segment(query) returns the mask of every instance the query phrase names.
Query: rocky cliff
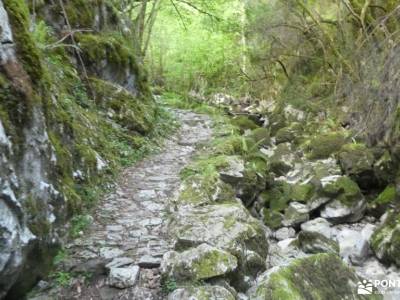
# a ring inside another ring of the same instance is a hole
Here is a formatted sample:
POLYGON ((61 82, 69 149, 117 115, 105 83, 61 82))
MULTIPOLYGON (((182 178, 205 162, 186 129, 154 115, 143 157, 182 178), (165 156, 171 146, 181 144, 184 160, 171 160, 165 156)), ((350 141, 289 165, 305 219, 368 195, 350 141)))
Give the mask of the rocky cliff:
POLYGON ((157 112, 146 83, 146 76, 136 55, 127 25, 108 1, 42 1, 0 0, 0 7, 0 248, 0 297, 16 298, 38 280, 48 269, 53 254, 65 232, 65 221, 74 213, 85 207, 90 199, 90 187, 104 181, 143 144, 144 136, 151 131, 157 112))

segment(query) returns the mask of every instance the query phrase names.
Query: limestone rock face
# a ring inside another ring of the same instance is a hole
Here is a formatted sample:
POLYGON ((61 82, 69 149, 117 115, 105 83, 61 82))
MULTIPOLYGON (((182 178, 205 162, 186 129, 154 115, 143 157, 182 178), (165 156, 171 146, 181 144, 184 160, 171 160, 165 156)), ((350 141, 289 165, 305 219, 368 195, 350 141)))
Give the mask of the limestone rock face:
MULTIPOLYGON (((60 193, 56 188, 51 169, 55 167, 54 154, 48 137, 46 122, 43 111, 39 103, 32 105, 31 109, 26 111, 13 112, 13 119, 24 118, 23 124, 12 124, 9 120, 3 119, 3 113, 0 118, 0 250, 0 299, 23 273, 27 255, 30 251, 36 251, 42 237, 40 235, 46 234, 48 241, 52 241, 53 246, 57 241, 57 236, 51 228, 56 218, 55 212, 63 203, 60 198, 60 193), (41 226, 48 228, 45 232, 41 226), (41 208, 35 211, 34 207, 41 208)), ((10 6, 0 0, 0 61, 2 84, 0 84, 0 109, 5 110, 5 101, 20 102, 22 106, 26 103, 32 102, 35 95, 29 75, 24 67, 22 58, 17 55, 19 41, 14 38, 17 29, 11 25, 19 21, 24 22, 28 16, 15 16, 10 6)), ((34 282, 34 271, 25 273, 27 282, 34 282)), ((37 251, 37 259, 41 260, 41 252, 37 251)))
POLYGON ((163 259, 162 272, 175 280, 185 280, 194 281, 203 280, 223 275, 233 271, 237 268, 237 258, 227 252, 211 246, 207 244, 202 244, 197 247, 190 249, 180 253, 173 251, 166 253, 163 259))
MULTIPOLYGON (((112 135, 122 128, 117 117, 112 121, 113 125, 107 122, 104 111, 100 112, 98 107, 93 107, 89 110, 86 105, 95 105, 79 78, 81 68, 70 53, 59 47, 56 54, 50 50, 44 54, 38 44, 33 33, 37 28, 35 22, 40 18, 31 18, 27 2, 0 0, 0 250, 0 299, 6 295, 20 300, 26 291, 40 278, 45 276, 60 242, 60 236, 64 235, 66 220, 73 210, 81 208, 81 198, 75 189, 77 185, 88 184, 89 178, 101 175, 107 170, 109 161, 96 151, 113 152, 101 135, 106 133, 112 135), (57 55, 58 66, 50 66, 49 60, 57 55)), ((88 28, 95 26, 100 37, 105 23, 111 23, 111 11, 104 8, 94 7, 93 1, 79 1, 83 6, 73 10, 69 5, 76 5, 77 1, 69 1, 65 4, 74 28, 88 28), (88 13, 88 19, 80 18, 84 13, 88 13), (78 17, 70 13, 74 11, 78 13, 78 17)), ((58 40, 58 34, 65 21, 56 1, 40 1, 35 8, 38 15, 45 25, 55 30, 53 38, 58 40)), ((133 85, 132 92, 143 90, 137 79, 137 68, 134 74, 127 74, 124 68, 124 78, 119 83, 127 89, 133 85)), ((118 85, 127 97, 118 99, 119 107, 125 107, 124 100, 133 100, 134 96, 118 85)), ((147 120, 136 122, 146 125, 147 120)), ((149 125, 136 127, 148 129, 149 125)), ((147 131, 138 129, 135 133, 147 131)), ((150 108, 152 99, 147 102, 150 108)), ((113 19, 114 25, 119 19, 113 19)), ((146 113, 143 107, 142 116, 146 113)))

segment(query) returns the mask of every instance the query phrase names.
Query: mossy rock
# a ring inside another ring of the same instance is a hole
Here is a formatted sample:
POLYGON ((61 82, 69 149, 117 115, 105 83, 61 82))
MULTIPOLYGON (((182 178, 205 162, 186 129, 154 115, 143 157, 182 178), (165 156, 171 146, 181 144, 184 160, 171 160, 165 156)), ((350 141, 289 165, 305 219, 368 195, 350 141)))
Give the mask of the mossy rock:
POLYGON ((310 140, 307 146, 308 154, 309 159, 324 159, 339 151, 346 141, 346 137, 344 133, 338 132, 333 132, 329 133, 321 134, 317 136, 310 140))
POLYGON ((245 116, 237 116, 231 120, 231 123, 235 126, 239 128, 241 133, 243 133, 248 130, 253 130, 259 128, 259 126, 253 121, 249 118, 245 116))
POLYGON ((297 300, 301 299, 314 300, 329 299, 333 300, 352 299, 382 299, 381 295, 371 295, 365 296, 357 294, 357 284, 360 280, 353 270, 346 266, 342 261, 339 256, 330 253, 328 254, 324 253, 322 254, 317 254, 304 258, 293 260, 289 265, 271 270, 264 274, 264 278, 258 281, 256 286, 249 291, 249 298, 253 300, 263 300, 267 299, 276 300, 297 300))
POLYGON ((395 204, 396 198, 396 188, 394 184, 390 184, 371 202, 369 204, 369 210, 377 216, 379 216, 383 214, 390 205, 395 204))
POLYGON ((218 138, 213 140, 212 143, 212 150, 213 154, 218 155, 239 155, 244 153, 244 147, 250 148, 254 146, 254 141, 252 144, 249 140, 249 142, 247 142, 246 138, 243 137, 239 135, 234 134, 227 137, 218 138))
POLYGON ((286 174, 288 172, 294 167, 294 163, 296 162, 298 158, 292 149, 291 144, 287 143, 283 143, 278 145, 277 146, 274 150, 273 149, 274 153, 269 159, 270 170, 276 174, 277 176, 281 176, 286 174))
POLYGON ((269 125, 271 136, 275 136, 279 130, 287 126, 287 123, 283 113, 281 109, 276 109, 275 111, 271 113, 268 117, 269 123, 271 125, 269 125))
POLYGON ((290 126, 279 129, 275 134, 276 144, 279 144, 287 142, 295 142, 299 139, 303 129, 302 130, 302 125, 299 123, 295 122, 290 125, 290 126))
POLYGON ((180 204, 186 204, 195 206, 200 205, 210 204, 216 202, 226 202, 235 201, 236 194, 232 186, 223 182, 217 177, 207 177, 195 175, 184 180, 184 182, 182 183, 179 196, 177 200, 180 204))
POLYGON ((251 131, 251 132, 248 136, 249 138, 254 140, 255 144, 259 145, 260 146, 266 146, 270 144, 270 133, 268 129, 260 127, 251 131))
POLYGON ((355 182, 346 176, 339 176, 333 181, 327 184, 323 187, 323 191, 325 194, 338 200, 342 203, 349 206, 353 205, 355 201, 362 199, 362 194, 360 189, 356 182, 355 182))
POLYGON ((399 209, 398 206, 396 210, 390 212, 387 218, 383 224, 376 230, 372 236, 370 241, 371 247, 375 253, 378 258, 384 263, 389 265, 393 263, 400 267, 400 216, 399 209))
POLYGON ((91 34, 86 33, 76 34, 76 38, 79 45, 83 52, 84 57, 90 62, 94 63, 98 63, 104 60, 117 65, 121 67, 133 66, 136 62, 136 58, 134 54, 135 53, 133 49, 129 48, 122 38, 121 36, 115 35, 91 34))
POLYGON ((373 167, 375 159, 372 150, 368 149, 364 144, 356 143, 347 144, 342 147, 339 152, 338 155, 339 162, 344 173, 350 176, 356 180, 360 184, 368 188, 376 181, 374 175, 373 167))
POLYGON ((312 254, 323 253, 330 253, 339 254, 339 246, 337 242, 330 239, 319 233, 315 232, 309 232, 301 231, 297 238, 297 243, 299 247, 303 252, 312 254))
POLYGON ((247 206, 251 205, 259 194, 266 188, 267 163, 261 159, 254 159, 251 161, 246 163, 246 167, 243 174, 244 176, 243 178, 236 187, 238 194, 237 194, 242 201, 247 206))
POLYGON ((222 276, 233 271, 237 268, 238 264, 236 257, 227 252, 204 243, 194 248, 189 249, 180 253, 173 251, 167 253, 163 258, 162 271, 165 274, 170 278, 174 278, 177 282, 196 281, 222 276))
POLYGON ((312 184, 308 183, 306 184, 297 184, 292 187, 291 192, 291 200, 294 201, 301 202, 305 203, 312 199, 315 193, 316 189, 314 185, 312 184))
POLYGON ((284 217, 282 213, 265 208, 263 210, 263 218, 264 224, 273 230, 275 230, 280 228, 283 226, 282 223, 284 217))
POLYGON ((276 182, 273 186, 273 187, 269 189, 264 192, 265 197, 265 203, 266 207, 273 211, 279 212, 283 212, 287 207, 292 198, 292 186, 286 182, 282 181, 280 182, 276 182))
POLYGON ((114 120, 123 127, 131 131, 143 134, 149 133, 152 129, 156 116, 156 109, 154 103, 146 97, 135 96, 127 90, 120 86, 97 78, 91 78, 90 80, 91 86, 97 105, 105 110, 111 117, 114 120))
POLYGON ((374 164, 373 168, 374 174, 380 185, 383 186, 393 181, 393 180, 396 176, 396 170, 399 169, 395 167, 395 162, 392 157, 390 153, 386 149, 383 153, 376 161, 374 164))

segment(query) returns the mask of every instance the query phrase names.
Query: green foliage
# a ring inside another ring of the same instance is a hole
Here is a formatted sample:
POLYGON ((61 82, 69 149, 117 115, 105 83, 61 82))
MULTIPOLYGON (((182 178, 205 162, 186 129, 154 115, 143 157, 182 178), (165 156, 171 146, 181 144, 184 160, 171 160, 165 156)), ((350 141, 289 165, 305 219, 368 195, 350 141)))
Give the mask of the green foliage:
POLYGON ((164 294, 168 294, 173 292, 174 291, 178 288, 176 280, 172 278, 164 278, 162 281, 162 290, 164 294))
POLYGON ((154 82, 164 85, 169 90, 186 92, 190 90, 196 90, 202 92, 225 87, 234 90, 240 90, 242 83, 240 74, 240 68, 242 49, 237 45, 239 30, 237 15, 239 11, 240 1, 206 1, 204 11, 210 11, 221 19, 219 20, 198 12, 183 4, 177 4, 183 18, 182 20, 169 2, 162 6, 153 29, 153 34, 149 52, 148 62, 151 67, 151 77, 154 82))
POLYGON ((76 238, 80 236, 84 230, 88 228, 88 227, 91 223, 93 219, 91 216, 87 215, 77 215, 72 218, 71 222, 70 235, 72 238, 76 238))
POLYGON ((58 252, 56 256, 54 257, 53 262, 54 265, 57 265, 61 263, 67 259, 68 257, 68 252, 63 248, 61 248, 58 252))
POLYGON ((59 271, 52 274, 51 275, 52 278, 55 282, 57 286, 66 287, 70 284, 73 277, 72 277, 71 273, 67 272, 63 272, 59 271))

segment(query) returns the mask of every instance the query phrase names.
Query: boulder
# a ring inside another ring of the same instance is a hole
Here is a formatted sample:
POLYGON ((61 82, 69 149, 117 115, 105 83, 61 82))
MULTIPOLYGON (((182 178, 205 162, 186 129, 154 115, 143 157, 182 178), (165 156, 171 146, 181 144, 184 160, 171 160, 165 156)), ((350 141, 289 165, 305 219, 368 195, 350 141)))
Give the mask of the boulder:
POLYGON ((281 176, 287 174, 290 170, 294 168, 296 161, 297 163, 300 159, 293 150, 290 143, 283 143, 278 145, 274 148, 270 149, 266 154, 269 158, 269 162, 271 171, 275 173, 276 175, 281 176))
POLYGON ((275 135, 275 140, 277 145, 283 143, 296 141, 299 137, 302 131, 302 126, 299 122, 294 122, 290 124, 290 126, 282 128, 277 131, 275 135))
POLYGON ((253 130, 259 128, 259 126, 253 121, 249 118, 245 116, 238 116, 231 120, 233 125, 238 127, 239 128, 241 133, 243 133, 249 130, 253 130))
POLYGON ((396 168, 392 168, 395 164, 395 162, 392 158, 391 154, 387 150, 383 152, 383 153, 376 161, 373 166, 374 174, 378 182, 378 184, 382 185, 386 185, 395 178, 396 174, 396 168))
POLYGON ((349 222, 355 222, 361 219, 364 213, 366 206, 366 202, 358 185, 347 176, 332 176, 321 179, 324 194, 336 200, 328 203, 321 212, 321 217, 325 218, 334 223, 349 222))
POLYGON ((252 139, 255 143, 257 145, 263 146, 267 146, 269 145, 271 141, 269 129, 261 127, 251 131, 247 136, 247 137, 252 139))
POLYGON ((293 202, 294 201, 305 203, 309 202, 314 196, 315 195, 315 191, 316 189, 314 185, 310 183, 304 183, 300 184, 297 184, 292 187, 290 198, 293 202))
POLYGON ((173 292, 168 296, 168 300, 216 300, 220 299, 229 300, 235 300, 235 296, 229 291, 223 287, 217 286, 193 286, 191 287, 179 288, 173 292))
POLYGON ((322 253, 303 258, 292 260, 289 265, 281 267, 275 267, 262 274, 257 280, 256 284, 248 292, 249 298, 253 300, 278 299, 292 300, 303 299, 330 299, 334 300, 349 299, 381 299, 380 295, 364 296, 357 294, 357 283, 361 280, 352 270, 345 265, 337 255, 330 253, 322 253))
POLYGON ((236 194, 242 201, 245 205, 247 207, 254 203, 257 197, 266 187, 266 183, 268 180, 267 175, 268 171, 268 167, 266 159, 261 153, 257 153, 247 158, 247 161, 245 165, 244 176, 243 180, 241 181, 235 186, 236 190, 236 194))
POLYGON ((373 234, 370 240, 372 249, 379 260, 386 264, 391 264, 393 263, 400 267, 400 215, 397 208, 396 210, 390 212, 386 219, 377 229, 373 234))
POLYGON ((338 154, 339 162, 344 173, 352 177, 358 183, 366 187, 368 187, 375 182, 373 167, 375 159, 373 152, 369 149, 363 144, 354 143, 350 144, 343 145, 338 154))
POLYGON ((364 235, 360 228, 349 228, 343 227, 338 229, 338 233, 336 236, 340 249, 340 255, 345 261, 354 265, 362 265, 368 256, 370 247, 368 241, 373 230, 369 230, 370 232, 368 235, 364 229, 364 235))
POLYGON ((372 171, 373 166, 374 162, 374 156, 371 150, 369 149, 363 144, 351 143, 353 144, 349 144, 343 145, 338 154, 339 162, 344 172, 348 175, 358 175, 364 172, 372 171))
POLYGON ((368 204, 368 205, 369 210, 374 216, 379 217, 384 214, 387 210, 389 206, 395 204, 396 196, 396 188, 394 184, 390 184, 372 201, 368 204))
POLYGON ((199 175, 191 176, 183 181, 180 187, 180 192, 177 201, 182 205, 189 205, 198 206, 207 204, 211 204, 215 202, 219 202, 230 201, 235 198, 235 192, 231 185, 224 182, 220 179, 211 177, 206 177, 199 175))
POLYGON ((280 240, 278 241, 284 240, 290 238, 294 238, 296 234, 296 231, 291 227, 283 227, 276 231, 274 234, 275 239, 280 240))
POLYGON ((233 271, 237 268, 237 261, 236 257, 227 252, 211 246, 207 244, 201 244, 201 245, 179 253, 175 251, 168 252, 164 255, 161 268, 163 274, 166 274, 169 278, 173 278, 178 281, 194 281, 203 280, 224 275, 233 271))
POLYGON ((288 265, 292 260, 303 257, 308 255, 300 250, 297 244, 297 240, 294 238, 288 238, 288 239, 280 241, 276 244, 271 244, 269 254, 267 260, 267 269, 269 269, 278 266, 288 265))
POLYGON ((270 210, 266 208, 263 208, 262 211, 263 218, 264 224, 273 230, 277 229, 283 226, 282 223, 284 217, 282 213, 276 211, 270 210))
POLYGON ((301 225, 301 230, 305 232, 316 233, 318 233, 324 236, 329 239, 331 238, 332 234, 332 230, 331 225, 326 219, 322 218, 318 218, 311 220, 302 224, 301 225))
POLYGON ((363 216, 366 206, 364 198, 359 200, 359 201, 350 206, 338 200, 335 200, 327 204, 321 212, 321 217, 324 218, 333 223, 344 223, 349 222, 351 223, 359 221, 363 216))
POLYGON ((139 277, 139 274, 140 270, 139 266, 128 266, 126 267, 112 267, 111 266, 109 275, 108 280, 109 285, 118 288, 122 289, 131 287, 135 285, 139 277))
POLYGON ((303 231, 298 234, 297 240, 299 247, 303 252, 311 254, 322 253, 326 252, 329 253, 339 253, 339 247, 338 243, 330 239, 319 233, 315 232, 307 232, 303 231))
POLYGON ((291 199, 292 189, 291 185, 283 181, 275 182, 274 185, 270 188, 264 192, 263 199, 264 205, 273 211, 279 212, 283 212, 287 207, 291 199))
POLYGON ((191 208, 183 207, 178 210, 169 226, 171 235, 175 237, 175 249, 179 251, 187 249, 205 243, 225 251, 235 256, 238 260, 238 274, 248 274, 249 270, 246 269, 246 251, 253 251, 265 260, 268 250, 268 245, 263 226, 261 222, 252 217, 248 211, 239 203, 227 203, 225 204, 213 205, 191 208))
POLYGON ((346 141, 346 137, 344 133, 340 132, 332 132, 328 133, 324 133, 316 136, 309 141, 307 149, 309 153, 308 156, 312 159, 322 159, 327 158, 333 154, 339 151, 346 141))
POLYGON ((244 161, 238 156, 229 156, 226 160, 226 166, 222 168, 219 172, 221 179, 225 182, 229 184, 236 184, 241 181, 244 177, 245 165, 244 161))
POLYGON ((282 224, 287 227, 300 225, 300 224, 305 222, 309 220, 309 213, 310 211, 307 205, 297 202, 291 202, 288 207, 285 211, 284 218, 282 224))

